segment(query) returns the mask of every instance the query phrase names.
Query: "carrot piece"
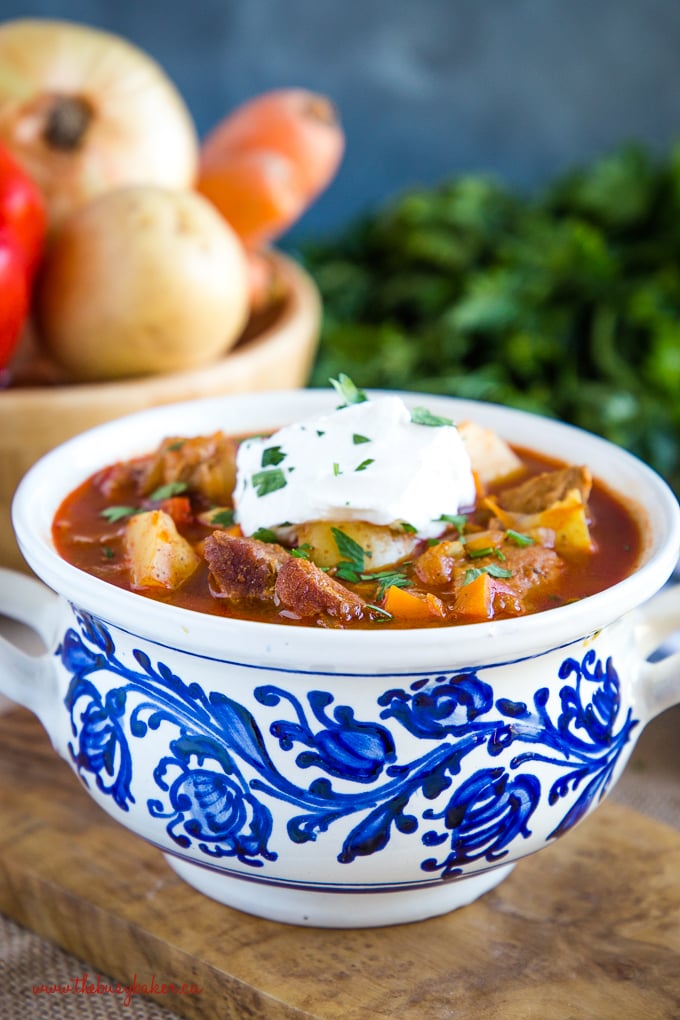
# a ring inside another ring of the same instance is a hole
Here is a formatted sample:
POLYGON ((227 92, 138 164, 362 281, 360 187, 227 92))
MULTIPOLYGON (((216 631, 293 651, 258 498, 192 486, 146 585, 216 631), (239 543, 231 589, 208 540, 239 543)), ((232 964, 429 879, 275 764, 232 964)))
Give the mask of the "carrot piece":
POLYGON ((164 510, 173 520, 177 525, 187 523, 192 519, 193 515, 190 501, 188 497, 180 496, 174 496, 163 500, 160 505, 160 509, 164 510))
POLYGON ((444 618, 446 611, 444 605, 436 595, 429 593, 409 592, 395 585, 391 585, 386 592, 384 603, 384 609, 394 617, 405 620, 422 621, 435 617, 444 618))
POLYGON ((491 619, 493 615, 493 607, 494 585, 493 580, 488 573, 482 572, 475 579, 461 587, 458 593, 454 607, 456 614, 471 622, 491 619))
POLYGON ((248 246, 260 246, 282 234, 329 184, 337 171, 344 152, 344 134, 333 105, 325 96, 303 89, 280 89, 265 93, 242 104, 216 125, 202 144, 197 189, 215 205, 248 246))
POLYGON ((241 239, 245 245, 255 247, 263 245, 290 226, 303 211, 306 201, 300 194, 293 168, 289 161, 268 150, 234 154, 220 170, 206 169, 200 175, 197 188, 218 210, 241 239))

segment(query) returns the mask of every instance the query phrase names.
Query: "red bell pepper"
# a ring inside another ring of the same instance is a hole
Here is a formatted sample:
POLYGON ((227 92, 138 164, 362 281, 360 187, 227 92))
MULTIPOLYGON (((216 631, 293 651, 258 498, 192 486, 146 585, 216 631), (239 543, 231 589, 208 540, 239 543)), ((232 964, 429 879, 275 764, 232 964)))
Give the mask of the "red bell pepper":
POLYGON ((0 146, 0 371, 6 367, 17 345, 30 309, 31 286, 40 261, 45 241, 47 221, 45 204, 40 191, 12 154, 0 146))
POLYGON ((28 315, 30 303, 30 287, 23 248, 12 234, 0 227, 0 370, 4 369, 9 362, 18 342, 28 315))

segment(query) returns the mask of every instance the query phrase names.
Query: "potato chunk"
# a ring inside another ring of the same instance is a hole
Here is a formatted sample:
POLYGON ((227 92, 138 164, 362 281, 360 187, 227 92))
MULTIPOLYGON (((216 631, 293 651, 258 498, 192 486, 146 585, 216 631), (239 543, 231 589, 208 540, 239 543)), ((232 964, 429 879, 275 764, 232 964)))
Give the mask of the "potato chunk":
POLYGON ((344 521, 332 522, 316 521, 295 526, 298 544, 309 546, 310 559, 320 567, 335 566, 346 558, 339 549, 332 529, 341 531, 365 550, 366 557, 364 566, 367 571, 376 570, 399 561, 412 553, 417 543, 417 537, 411 533, 394 528, 376 525, 361 521, 344 521))
POLYGON ((130 581, 132 589, 151 588, 176 589, 182 585, 198 566, 200 558, 188 541, 178 533, 172 517, 163 510, 152 510, 131 516, 126 525, 124 544, 130 567, 130 581))
POLYGON ((522 462, 506 442, 495 432, 476 423, 467 421, 459 424, 458 430, 470 458, 472 468, 483 488, 514 476, 525 470, 522 462))

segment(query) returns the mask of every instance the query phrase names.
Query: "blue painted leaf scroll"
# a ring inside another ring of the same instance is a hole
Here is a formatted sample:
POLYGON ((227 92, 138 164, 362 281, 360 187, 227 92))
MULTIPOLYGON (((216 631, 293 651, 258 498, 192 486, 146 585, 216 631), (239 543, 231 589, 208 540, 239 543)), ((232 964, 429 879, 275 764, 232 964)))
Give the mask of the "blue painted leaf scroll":
POLYGON ((132 743, 150 731, 167 730, 166 753, 154 766, 150 779, 158 795, 147 799, 148 814, 162 822, 177 849, 195 847, 209 858, 233 858, 256 869, 277 858, 272 809, 276 800, 288 806, 287 836, 295 845, 313 841, 342 820, 344 837, 336 852, 341 865, 384 850, 395 832, 421 840, 423 877, 455 878, 474 862, 500 862, 515 839, 529 837, 532 817, 543 793, 556 818, 548 839, 569 830, 606 791, 618 759, 636 724, 629 709, 621 720, 620 681, 611 658, 603 663, 592 649, 581 660, 565 657, 559 669, 560 690, 552 699, 546 686, 535 691, 531 704, 495 697, 481 669, 417 679, 407 688, 390 688, 377 699, 375 721, 359 720, 350 706, 336 703, 333 693, 313 689, 302 699, 274 684, 257 686, 254 696, 271 722, 260 725, 250 710, 222 693, 205 691, 197 682, 186 683, 162 663, 153 664, 145 652, 134 651, 135 669, 119 660, 110 632, 90 615, 78 613, 78 629, 68 629, 57 653, 72 679, 65 699, 72 725, 71 758, 84 783, 92 782, 124 812, 134 803, 132 743), (394 736, 401 730, 422 743, 422 752, 400 761, 394 736), (121 681, 102 696, 94 676, 102 672, 121 681), (478 767, 460 781, 461 765, 473 753, 478 767), (274 763, 283 757, 291 765, 285 771, 274 763), (544 794, 545 775, 554 777, 544 794))

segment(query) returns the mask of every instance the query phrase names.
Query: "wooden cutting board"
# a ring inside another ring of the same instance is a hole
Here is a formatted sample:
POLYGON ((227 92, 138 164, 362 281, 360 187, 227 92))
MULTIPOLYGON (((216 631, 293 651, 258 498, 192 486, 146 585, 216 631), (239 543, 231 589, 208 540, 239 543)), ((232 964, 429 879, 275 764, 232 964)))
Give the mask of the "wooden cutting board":
POLYGON ((390 928, 348 931, 297 928, 257 919, 211 902, 177 879, 158 852, 111 820, 90 800, 66 765, 57 758, 37 721, 22 709, 0 717, 0 911, 87 962, 90 980, 100 973, 122 981, 194 983, 200 994, 156 997, 159 1003, 188 1018, 207 1020, 365 1020, 369 1017, 396 1020, 621 1020, 680 1017, 680 832, 613 803, 604 803, 592 818, 548 849, 519 863, 509 878, 475 904, 441 918, 390 928))

